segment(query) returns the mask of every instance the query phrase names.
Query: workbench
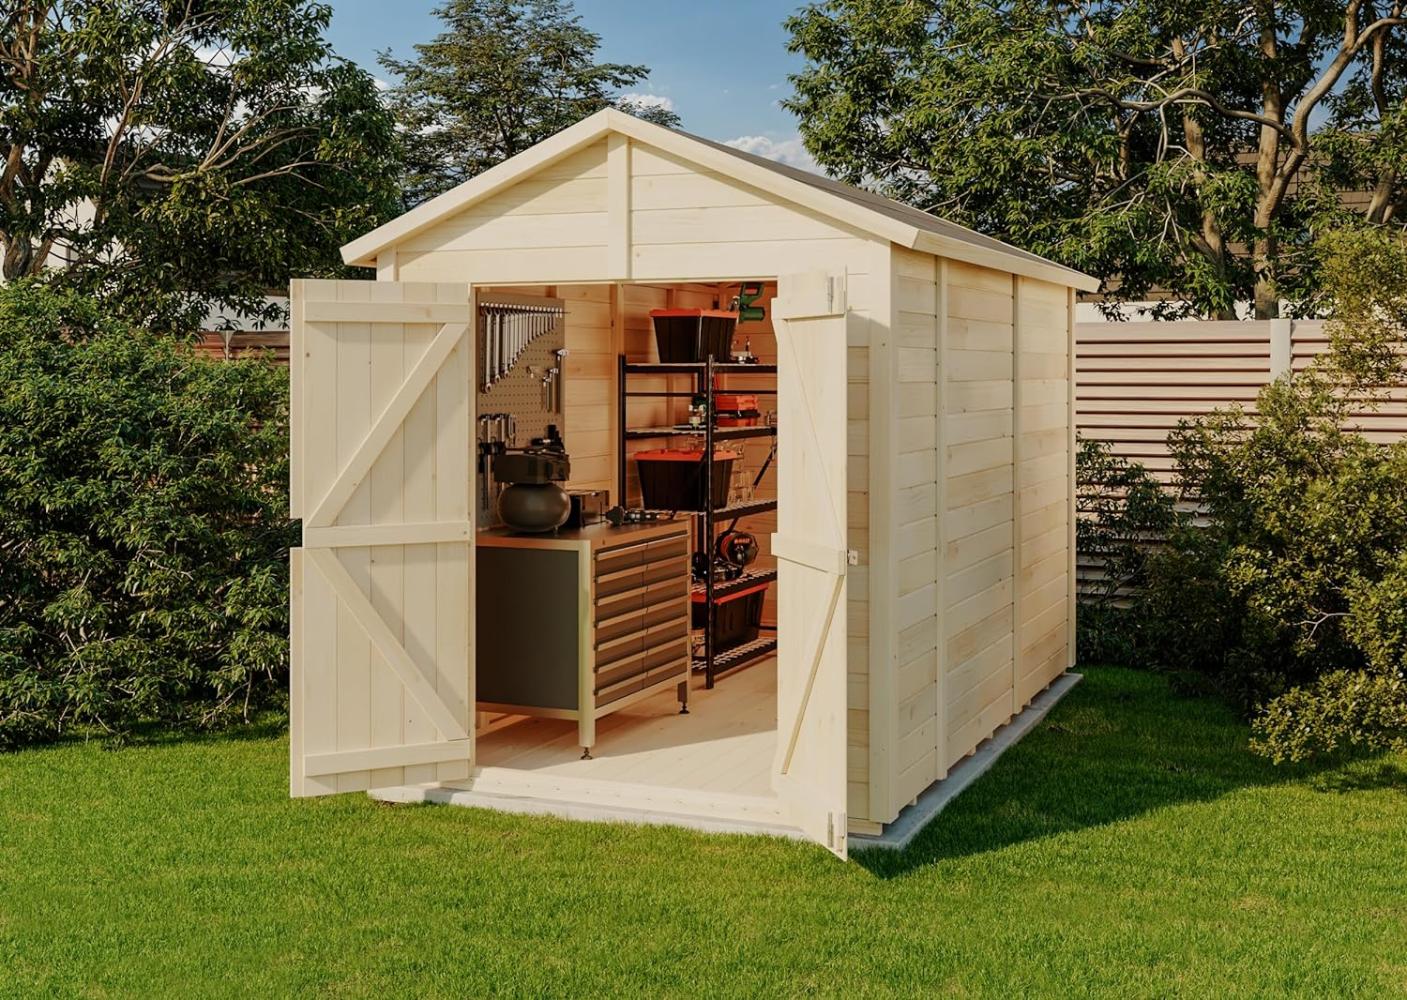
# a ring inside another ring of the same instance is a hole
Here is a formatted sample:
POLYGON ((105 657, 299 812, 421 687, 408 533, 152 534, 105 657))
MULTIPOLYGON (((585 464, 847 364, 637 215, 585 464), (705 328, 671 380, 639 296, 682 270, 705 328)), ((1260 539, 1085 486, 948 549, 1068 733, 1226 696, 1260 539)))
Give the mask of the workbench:
POLYGON ((476 702, 479 711, 576 720, 584 758, 595 744, 596 720, 676 685, 682 713, 687 711, 689 669, 690 521, 672 520, 617 527, 601 524, 544 535, 519 534, 500 528, 483 531, 476 536, 477 646, 476 702))

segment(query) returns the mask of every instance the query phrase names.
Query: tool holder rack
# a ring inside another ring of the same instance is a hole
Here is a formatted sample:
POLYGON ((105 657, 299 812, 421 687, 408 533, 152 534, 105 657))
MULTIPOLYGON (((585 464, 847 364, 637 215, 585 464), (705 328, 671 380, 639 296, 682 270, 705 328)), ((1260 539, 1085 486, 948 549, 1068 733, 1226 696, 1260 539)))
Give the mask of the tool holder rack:
MULTIPOLYGON (((533 347, 545 338, 560 337, 565 315, 565 303, 556 299, 500 293, 482 297, 477 304, 478 354, 478 391, 480 395, 490 394, 514 373, 533 347)), ((559 381, 564 373, 558 372, 559 381)))

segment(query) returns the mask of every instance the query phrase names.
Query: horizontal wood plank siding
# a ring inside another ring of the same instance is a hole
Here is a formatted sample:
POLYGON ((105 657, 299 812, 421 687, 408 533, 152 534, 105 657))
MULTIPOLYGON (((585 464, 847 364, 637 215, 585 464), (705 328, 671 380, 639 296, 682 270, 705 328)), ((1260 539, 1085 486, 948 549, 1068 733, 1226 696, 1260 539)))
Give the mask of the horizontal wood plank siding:
POLYGON ((949 260, 946 265, 947 371, 944 378, 945 481, 942 636, 947 744, 941 748, 941 766, 947 770, 1011 717, 1014 697, 1015 496, 1013 359, 1015 306, 1012 275, 949 260))
POLYGON ((1013 713, 1020 711, 1067 668, 1068 661, 1070 572, 1069 551, 1070 506, 1069 361, 1069 305, 1067 288, 1025 277, 1015 279, 1017 324, 1015 338, 1018 383, 1016 497, 1019 520, 1016 538, 1017 566, 1013 713))
POLYGON ((939 613, 942 588, 939 543, 940 494, 939 405, 941 371, 939 261, 931 255, 893 247, 891 255, 891 317, 896 364, 893 449, 894 593, 895 607, 891 622, 896 670, 891 697, 897 703, 893 784, 889 811, 896 812, 941 776, 943 768, 939 746, 939 613))

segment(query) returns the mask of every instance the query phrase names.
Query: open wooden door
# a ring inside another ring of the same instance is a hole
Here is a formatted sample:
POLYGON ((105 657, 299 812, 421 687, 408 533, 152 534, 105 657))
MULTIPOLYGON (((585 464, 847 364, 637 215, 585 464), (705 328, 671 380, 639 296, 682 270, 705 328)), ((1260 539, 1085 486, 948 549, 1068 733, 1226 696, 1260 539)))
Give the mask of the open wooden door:
POLYGON ((311 280, 293 282, 291 290, 291 511, 303 521, 303 547, 291 551, 290 791, 296 797, 467 777, 472 756, 473 532, 472 294, 468 285, 311 280))
POLYGON ((797 827, 841 857, 847 855, 846 776, 846 405, 846 309, 844 276, 817 272, 780 278, 772 312, 777 339, 779 439, 778 466, 778 528, 771 547, 778 560, 778 752, 774 778, 778 792, 797 827))

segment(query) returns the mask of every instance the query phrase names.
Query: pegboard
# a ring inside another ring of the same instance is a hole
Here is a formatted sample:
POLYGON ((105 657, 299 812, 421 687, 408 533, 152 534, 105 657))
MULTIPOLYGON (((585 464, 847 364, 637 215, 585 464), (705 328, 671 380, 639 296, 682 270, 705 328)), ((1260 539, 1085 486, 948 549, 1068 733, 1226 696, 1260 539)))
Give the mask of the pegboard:
MULTIPOLYGON (((529 343, 508 373, 485 392, 484 385, 485 339, 487 324, 483 307, 487 305, 544 307, 562 309, 564 304, 560 299, 493 293, 480 303, 476 349, 479 355, 477 370, 477 414, 510 413, 516 418, 517 434, 514 447, 527 447, 533 438, 545 436, 547 425, 555 423, 565 435, 563 412, 549 412, 545 407, 540 374, 559 364, 554 353, 565 345, 565 322, 560 316, 548 331, 539 335, 529 343), (530 374, 530 368, 539 374, 530 374)), ((562 406, 564 412, 570 388, 564 372, 559 375, 562 406)))

